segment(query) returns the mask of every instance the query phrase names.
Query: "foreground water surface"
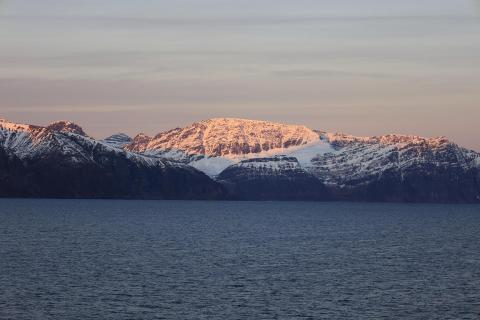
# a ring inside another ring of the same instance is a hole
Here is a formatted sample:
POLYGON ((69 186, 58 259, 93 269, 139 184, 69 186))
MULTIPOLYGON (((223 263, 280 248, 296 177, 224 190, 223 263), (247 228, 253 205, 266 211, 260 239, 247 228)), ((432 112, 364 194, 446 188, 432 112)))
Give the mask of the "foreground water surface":
POLYGON ((480 205, 427 205, 281 202, 112 201, 90 200, 16 200, 2 199, 0 203, 0 319, 379 319, 478 319, 480 315, 480 205))

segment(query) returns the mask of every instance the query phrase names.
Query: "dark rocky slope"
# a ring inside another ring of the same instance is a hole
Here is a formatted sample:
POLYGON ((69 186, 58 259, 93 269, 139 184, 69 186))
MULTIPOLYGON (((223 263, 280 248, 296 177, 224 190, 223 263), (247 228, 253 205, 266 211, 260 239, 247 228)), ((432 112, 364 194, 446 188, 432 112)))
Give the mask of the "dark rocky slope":
POLYGON ((224 197, 224 188, 204 174, 188 166, 171 163, 160 159, 137 155, 98 142, 81 134, 64 130, 56 124, 54 128, 32 127, 10 130, 4 127, 0 134, 0 197, 44 197, 67 198, 121 198, 162 199, 216 199, 224 197))
POLYGON ((322 182, 302 169, 295 158, 279 156, 281 157, 264 158, 245 160, 224 170, 224 171, 216 178, 226 186, 235 197, 245 200, 326 200, 331 199, 329 192, 322 182))

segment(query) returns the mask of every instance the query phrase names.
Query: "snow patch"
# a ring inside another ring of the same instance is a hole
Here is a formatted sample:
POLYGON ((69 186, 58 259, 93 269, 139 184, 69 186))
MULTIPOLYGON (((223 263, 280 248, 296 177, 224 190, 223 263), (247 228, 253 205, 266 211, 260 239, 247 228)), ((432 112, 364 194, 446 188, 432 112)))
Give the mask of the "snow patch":
MULTIPOLYGON (((328 143, 319 139, 318 140, 301 146, 293 146, 289 148, 277 148, 257 153, 253 153, 242 155, 229 155, 217 157, 205 157, 199 160, 195 160, 189 163, 189 164, 213 178, 219 175, 224 170, 231 165, 237 164, 245 160, 283 156, 296 158, 299 164, 303 168, 307 168, 312 166, 312 160, 318 156, 327 153, 333 153, 338 152, 328 143)), ((167 156, 164 152, 161 156, 167 156)))
POLYGON ((210 177, 214 178, 228 167, 238 162, 234 160, 224 157, 204 157, 204 158, 188 163, 192 166, 198 170, 203 172, 210 177))
POLYGON ((302 168, 307 168, 312 166, 312 159, 316 158, 317 156, 322 155, 328 153, 336 153, 337 151, 333 148, 331 144, 319 139, 319 140, 306 145, 301 147, 292 148, 286 152, 286 155, 293 157, 297 159, 302 168))

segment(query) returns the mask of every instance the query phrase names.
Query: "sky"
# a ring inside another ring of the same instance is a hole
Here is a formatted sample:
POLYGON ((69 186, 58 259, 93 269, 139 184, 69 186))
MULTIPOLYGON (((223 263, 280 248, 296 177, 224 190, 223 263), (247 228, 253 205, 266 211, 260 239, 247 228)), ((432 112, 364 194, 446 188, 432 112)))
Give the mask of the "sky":
POLYGON ((44 125, 55 120, 72 120, 81 125, 90 135, 99 138, 118 132, 134 135, 140 132, 152 135, 162 131, 212 117, 235 117, 266 120, 305 125, 313 129, 362 135, 376 135, 393 133, 448 137, 461 145, 480 151, 480 1, 468 0, 211 0, 102 0, 0 0, 0 116, 13 121, 44 125))

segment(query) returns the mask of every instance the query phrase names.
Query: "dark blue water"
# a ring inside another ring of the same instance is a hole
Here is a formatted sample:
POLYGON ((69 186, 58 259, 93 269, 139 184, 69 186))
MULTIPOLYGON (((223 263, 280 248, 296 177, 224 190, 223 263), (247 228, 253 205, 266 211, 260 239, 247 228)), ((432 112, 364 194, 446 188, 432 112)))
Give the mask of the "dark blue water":
POLYGON ((97 201, 54 200, 0 200, 0 319, 373 319, 480 319, 480 206, 264 202, 97 201))

